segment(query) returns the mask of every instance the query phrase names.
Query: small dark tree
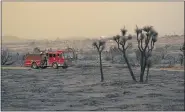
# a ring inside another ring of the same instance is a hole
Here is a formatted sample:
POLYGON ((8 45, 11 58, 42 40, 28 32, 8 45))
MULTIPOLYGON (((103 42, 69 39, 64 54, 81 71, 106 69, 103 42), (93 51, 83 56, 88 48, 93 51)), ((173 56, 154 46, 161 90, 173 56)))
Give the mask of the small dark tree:
POLYGON ((183 54, 180 54, 180 59, 181 67, 183 65, 185 52, 185 41, 182 46, 181 48, 180 46, 180 50, 181 50, 183 54))
POLYGON ((126 52, 128 48, 132 46, 132 44, 127 42, 127 41, 132 39, 132 36, 130 35, 126 36, 127 31, 124 27, 123 29, 121 29, 122 36, 118 35, 114 36, 113 38, 114 40, 117 44, 118 49, 122 52, 123 56, 123 58, 124 58, 127 65, 130 73, 133 80, 134 81, 136 81, 136 79, 133 72, 130 64, 127 57, 126 52), (121 44, 121 49, 120 47, 121 44))
POLYGON ((184 55, 180 53, 178 58, 180 62, 180 65, 183 66, 184 56, 184 55))
POLYGON ((180 49, 183 53, 185 50, 185 41, 182 46, 181 48, 180 46, 180 49))
POLYGON ((33 53, 40 53, 41 50, 37 47, 36 47, 33 49, 33 53))
POLYGON ((137 35, 136 35, 137 37, 138 47, 140 51, 141 55, 140 66, 141 64, 140 80, 140 82, 143 82, 144 75, 145 69, 147 65, 147 61, 150 56, 152 56, 149 54, 151 54, 154 47, 154 45, 157 40, 158 33, 154 30, 152 26, 146 26, 142 29, 141 29, 136 26, 136 27, 135 31, 137 35))
POLYGON ((16 57, 17 55, 17 59, 13 59, 13 55, 10 53, 8 49, 2 49, 1 52, 1 65, 11 65, 13 64, 17 61, 19 54, 17 53, 16 57))
POLYGON ((93 42, 93 44, 92 44, 97 50, 99 54, 100 70, 101 74, 101 82, 105 81, 104 80, 103 70, 102 65, 102 55, 101 57, 102 52, 105 48, 105 41, 101 41, 101 40, 97 42, 93 42))

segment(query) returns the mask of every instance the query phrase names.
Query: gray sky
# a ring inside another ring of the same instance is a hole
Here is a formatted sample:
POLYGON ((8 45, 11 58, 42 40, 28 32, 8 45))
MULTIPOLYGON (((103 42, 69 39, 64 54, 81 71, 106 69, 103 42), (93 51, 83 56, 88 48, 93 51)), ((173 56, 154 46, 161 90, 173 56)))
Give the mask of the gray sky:
POLYGON ((134 29, 136 24, 141 27, 145 25, 153 25, 160 35, 171 34, 175 33, 178 34, 182 34, 184 29, 184 3, 182 2, 145 2, 112 2, 108 3, 104 2, 83 2, 68 2, 70 3, 64 2, 7 2, 3 4, 3 17, 2 15, 3 23, 3 35, 9 35, 16 36, 24 38, 43 39, 47 38, 50 39, 58 37, 63 38, 72 37, 70 38, 79 37, 99 37, 103 35, 106 36, 112 36, 120 33, 120 29, 124 26, 128 29, 128 33, 134 34, 134 29))

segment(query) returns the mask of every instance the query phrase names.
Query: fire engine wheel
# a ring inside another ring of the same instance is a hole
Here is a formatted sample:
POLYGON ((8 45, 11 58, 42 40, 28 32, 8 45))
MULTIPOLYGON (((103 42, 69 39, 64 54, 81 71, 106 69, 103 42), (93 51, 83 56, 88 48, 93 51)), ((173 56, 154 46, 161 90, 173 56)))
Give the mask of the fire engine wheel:
POLYGON ((36 63, 34 61, 31 66, 33 69, 37 69, 38 67, 36 63))
POLYGON ((52 67, 55 69, 58 69, 58 64, 57 63, 53 63, 52 67))

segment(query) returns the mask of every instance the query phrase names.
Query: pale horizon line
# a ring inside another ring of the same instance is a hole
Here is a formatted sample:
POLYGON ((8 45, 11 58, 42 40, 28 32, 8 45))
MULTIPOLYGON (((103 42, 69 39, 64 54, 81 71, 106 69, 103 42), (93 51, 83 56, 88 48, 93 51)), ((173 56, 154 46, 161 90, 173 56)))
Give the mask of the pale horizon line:
MULTIPOLYGON (((3 40, 3 37, 16 37, 22 40, 56 40, 58 38, 62 40, 77 40, 92 39, 98 39, 102 37, 103 35, 98 37, 94 37, 88 36, 90 37, 86 36, 69 36, 65 38, 66 37, 61 37, 59 36, 51 38, 52 37, 48 38, 39 38, 41 39, 32 37, 31 38, 27 38, 13 35, 2 35, 1 39, 2 38, 3 40), (74 38, 71 38, 72 37, 74 38)), ((184 34, 179 34, 181 33, 177 34, 176 33, 174 34, 169 34, 159 35, 158 37, 160 38, 166 36, 174 36, 175 35, 180 36, 184 36, 184 34)), ((110 38, 116 35, 108 36, 104 35, 104 38, 110 38)), ((135 36, 137 35, 133 34, 131 35, 135 36)))

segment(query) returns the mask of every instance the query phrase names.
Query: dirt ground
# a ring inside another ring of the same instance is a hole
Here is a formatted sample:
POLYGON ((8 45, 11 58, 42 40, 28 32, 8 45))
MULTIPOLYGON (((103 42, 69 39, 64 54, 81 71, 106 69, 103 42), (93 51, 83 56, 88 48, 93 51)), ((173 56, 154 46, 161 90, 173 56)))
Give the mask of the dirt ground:
MULTIPOLYGON (((151 69, 149 78, 149 82, 144 84, 136 83, 132 81, 127 68, 124 68, 116 66, 106 66, 103 68, 105 80, 105 82, 100 82, 100 75, 99 68, 95 66, 73 66, 75 67, 70 67, 66 70, 61 68, 57 70, 51 68, 43 69, 3 69, 1 77, 2 78, 1 93, 1 106, 2 110, 10 111, 14 110, 20 111, 24 111, 28 110, 32 111, 47 110, 80 110, 78 111, 87 110, 115 110, 117 111, 122 110, 126 111, 127 110, 148 110, 152 111, 163 110, 173 111, 184 110, 184 71, 178 71, 154 70, 151 69)), ((137 75, 137 80, 139 77, 139 72, 136 68, 134 71, 137 75)))

